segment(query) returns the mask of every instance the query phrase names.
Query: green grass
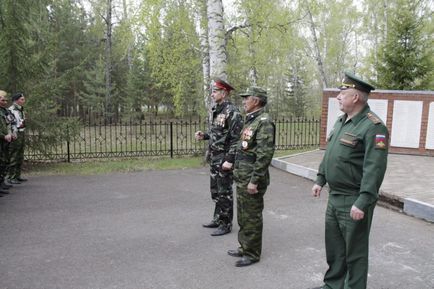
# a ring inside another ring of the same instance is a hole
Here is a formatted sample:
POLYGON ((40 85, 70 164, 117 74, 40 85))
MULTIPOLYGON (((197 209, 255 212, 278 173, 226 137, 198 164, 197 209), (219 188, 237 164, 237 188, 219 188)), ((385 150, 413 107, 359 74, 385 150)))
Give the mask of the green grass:
POLYGON ((60 163, 37 163, 27 164, 23 173, 25 175, 35 176, 50 175, 88 175, 107 174, 117 172, 132 172, 148 170, 162 170, 175 169, 198 168, 204 165, 203 162, 203 157, 184 157, 182 158, 176 158, 172 159, 168 158, 151 158, 129 159, 103 160, 86 160, 86 162, 60 163))
MULTIPOLYGON (((167 157, 149 157, 147 158, 123 159, 106 160, 108 159, 87 160, 78 162, 66 163, 26 163, 24 170, 24 175, 36 176, 49 175, 89 175, 106 174, 118 172, 133 172, 149 170, 159 170, 178 169, 197 168, 205 166, 203 157, 180 157, 172 159, 167 157)), ((284 150, 275 152, 274 157, 280 157, 288 155, 300 153, 313 150, 314 148, 308 149, 284 150)))

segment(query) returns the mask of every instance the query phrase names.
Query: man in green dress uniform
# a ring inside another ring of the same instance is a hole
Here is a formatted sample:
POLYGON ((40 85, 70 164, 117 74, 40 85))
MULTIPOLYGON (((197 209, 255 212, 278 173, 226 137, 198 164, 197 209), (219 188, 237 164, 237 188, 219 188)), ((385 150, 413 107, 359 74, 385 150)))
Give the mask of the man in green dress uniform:
POLYGON ((323 187, 327 182, 329 186, 329 195, 325 220, 325 238, 326 256, 329 267, 324 277, 324 286, 317 288, 332 289, 367 289, 369 236, 374 209, 378 198, 379 189, 382 183, 386 171, 388 150, 389 133, 386 127, 376 114, 371 111, 367 103, 369 92, 375 88, 347 71, 340 87, 338 98, 340 110, 345 113, 339 117, 328 137, 327 148, 319 168, 317 176, 312 192, 315 197, 319 197, 323 187))
POLYGON ((273 121, 264 108, 267 103, 267 93, 264 89, 254 86, 248 88, 245 93, 240 94, 243 99, 243 105, 246 112, 245 123, 241 135, 241 139, 237 151, 235 164, 234 177, 236 183, 237 205, 237 217, 239 226, 238 241, 240 245, 237 249, 228 251, 228 254, 235 257, 242 257, 234 265, 238 267, 248 266, 257 262, 260 260, 262 245, 262 236, 263 222, 262 213, 264 206, 264 195, 270 182, 269 170, 268 169, 274 153, 275 140, 275 129, 273 121))

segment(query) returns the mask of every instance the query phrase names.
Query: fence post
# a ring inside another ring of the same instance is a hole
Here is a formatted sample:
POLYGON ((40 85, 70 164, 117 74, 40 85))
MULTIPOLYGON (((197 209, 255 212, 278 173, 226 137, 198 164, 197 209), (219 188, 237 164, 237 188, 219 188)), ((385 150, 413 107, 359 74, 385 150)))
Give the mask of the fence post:
POLYGON ((70 138, 69 129, 69 125, 66 126, 67 134, 67 162, 70 163, 70 138))
POLYGON ((170 157, 173 158, 173 123, 171 120, 170 125, 170 157))

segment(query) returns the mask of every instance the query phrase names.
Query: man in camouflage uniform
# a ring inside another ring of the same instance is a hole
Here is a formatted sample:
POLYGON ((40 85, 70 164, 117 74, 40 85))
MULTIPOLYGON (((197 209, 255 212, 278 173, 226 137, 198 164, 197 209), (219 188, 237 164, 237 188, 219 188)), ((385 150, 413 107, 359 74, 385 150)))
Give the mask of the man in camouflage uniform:
POLYGON ((238 143, 242 126, 242 117, 238 109, 227 99, 230 93, 234 88, 226 82, 220 79, 216 79, 213 84, 211 96, 215 102, 210 119, 210 126, 208 132, 197 131, 195 134, 196 140, 209 140, 208 159, 210 166, 210 183, 211 197, 215 204, 214 214, 211 222, 202 226, 209 228, 218 228, 210 235, 219 236, 231 232, 233 216, 233 192, 232 188, 233 182, 233 165, 235 158, 236 147, 238 143))
POLYGON ((7 194, 7 191, 3 191, 12 187, 4 182, 7 170, 8 158, 8 147, 10 143, 13 139, 12 133, 12 129, 11 125, 13 121, 13 117, 7 108, 7 94, 4 90, 0 90, 0 193, 7 194))
POLYGON ((21 169, 24 158, 25 134, 25 118, 24 109, 25 97, 23 93, 15 93, 12 98, 13 104, 8 108, 14 116, 16 121, 16 126, 13 126, 13 131, 16 135, 16 139, 9 145, 9 155, 10 159, 9 168, 9 183, 14 184, 18 184, 28 180, 21 177, 21 169))
POLYGON ((245 123, 241 135, 241 139, 237 151, 234 174, 234 178, 236 183, 237 203, 237 217, 239 226, 238 241, 240 245, 239 249, 227 251, 230 256, 243 257, 234 264, 238 267, 248 266, 259 261, 262 247, 262 234, 263 224, 262 213, 264 206, 264 201, 263 197, 270 182, 269 170, 268 169, 274 153, 275 145, 275 128, 271 118, 264 110, 267 100, 267 93, 264 89, 254 86, 247 89, 245 93, 240 94, 243 98, 243 105, 246 112, 245 123))
POLYGON ((389 132, 385 125, 371 110, 367 103, 369 92, 375 88, 352 74, 347 72, 340 88, 341 90, 337 98, 341 110, 345 113, 339 117, 328 137, 327 149, 319 168, 317 178, 311 192, 315 197, 319 197, 323 186, 327 183, 329 184, 329 195, 325 220, 325 236, 326 256, 329 267, 324 277, 324 286, 315 288, 334 289, 350 288, 355 289, 367 289, 369 238, 374 209, 378 198, 378 193, 385 174, 387 163, 389 132))

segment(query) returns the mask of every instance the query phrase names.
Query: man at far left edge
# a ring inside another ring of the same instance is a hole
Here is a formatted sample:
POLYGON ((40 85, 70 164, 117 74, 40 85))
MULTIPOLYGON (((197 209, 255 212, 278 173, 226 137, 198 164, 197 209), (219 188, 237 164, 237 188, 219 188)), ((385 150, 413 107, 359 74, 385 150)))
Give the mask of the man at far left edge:
POLYGON ((8 148, 11 142, 14 140, 12 132, 12 125, 14 122, 13 116, 7 108, 8 101, 6 92, 0 89, 0 198, 2 194, 8 194, 7 190, 12 186, 7 184, 6 185, 5 180, 7 172, 7 166, 9 161, 8 154, 8 148))

